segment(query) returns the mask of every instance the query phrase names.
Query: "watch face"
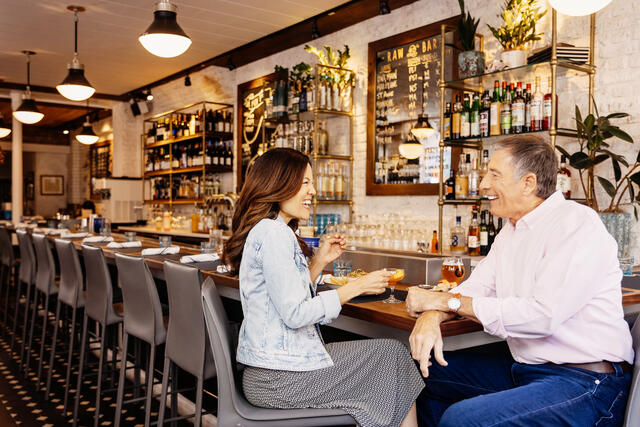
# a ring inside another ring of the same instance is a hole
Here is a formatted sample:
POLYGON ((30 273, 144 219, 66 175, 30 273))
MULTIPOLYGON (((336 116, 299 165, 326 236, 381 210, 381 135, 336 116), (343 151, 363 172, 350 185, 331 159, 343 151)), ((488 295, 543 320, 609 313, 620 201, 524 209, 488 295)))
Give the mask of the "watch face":
POLYGON ((450 298, 447 303, 448 304, 448 308, 452 311, 456 311, 457 312, 461 305, 461 300, 458 298, 457 298, 453 297, 455 298, 450 298))

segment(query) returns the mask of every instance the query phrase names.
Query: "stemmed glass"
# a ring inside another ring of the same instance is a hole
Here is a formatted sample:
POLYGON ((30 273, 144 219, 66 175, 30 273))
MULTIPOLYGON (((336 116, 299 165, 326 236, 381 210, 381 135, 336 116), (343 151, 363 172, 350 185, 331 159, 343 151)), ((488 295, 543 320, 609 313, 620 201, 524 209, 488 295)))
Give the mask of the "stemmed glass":
POLYGON ((465 272, 465 268, 462 259, 459 257, 449 257, 444 260, 442 264, 441 272, 443 279, 451 283, 455 282, 457 287, 464 278, 465 272))
POLYGON ((385 271, 393 272, 394 273, 389 279, 390 296, 382 301, 383 303, 392 304, 397 304, 403 302, 398 299, 394 296, 395 287, 396 283, 403 279, 405 277, 405 273, 403 269, 393 268, 385 268, 385 271))

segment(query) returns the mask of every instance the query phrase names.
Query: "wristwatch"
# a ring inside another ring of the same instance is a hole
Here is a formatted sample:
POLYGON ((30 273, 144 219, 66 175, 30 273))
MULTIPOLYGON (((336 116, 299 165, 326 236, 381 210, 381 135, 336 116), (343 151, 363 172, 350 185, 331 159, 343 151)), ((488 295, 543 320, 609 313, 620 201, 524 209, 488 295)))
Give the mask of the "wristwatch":
POLYGON ((447 303, 449 310, 449 312, 453 313, 457 313, 461 306, 461 294, 459 293, 454 293, 456 294, 452 294, 452 297, 448 299, 447 303))

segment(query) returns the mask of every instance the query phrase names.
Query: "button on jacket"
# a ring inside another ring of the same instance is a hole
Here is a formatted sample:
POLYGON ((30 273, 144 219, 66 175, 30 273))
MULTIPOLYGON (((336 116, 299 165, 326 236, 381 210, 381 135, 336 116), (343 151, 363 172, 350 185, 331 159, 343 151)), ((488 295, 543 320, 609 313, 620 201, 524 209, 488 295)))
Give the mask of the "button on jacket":
POLYGON ((303 253, 291 228, 278 215, 277 219, 263 219, 251 229, 245 243, 239 271, 240 295, 244 318, 240 329, 237 353, 237 360, 246 365, 270 369, 294 371, 308 371, 332 366, 333 362, 326 350, 316 325, 328 323, 338 316, 341 306, 337 291, 333 290, 315 294, 316 286, 311 280, 306 257, 303 253))

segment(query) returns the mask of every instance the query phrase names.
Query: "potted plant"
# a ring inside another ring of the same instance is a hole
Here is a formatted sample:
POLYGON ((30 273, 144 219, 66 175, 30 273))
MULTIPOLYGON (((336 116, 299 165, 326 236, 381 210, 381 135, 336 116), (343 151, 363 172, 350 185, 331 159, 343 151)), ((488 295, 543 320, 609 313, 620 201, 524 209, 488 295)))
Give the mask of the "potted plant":
POLYGON ((354 72, 344 69, 350 57, 350 50, 348 46, 344 44, 344 50, 335 50, 329 46, 323 46, 324 51, 313 46, 305 45, 304 49, 308 52, 316 55, 321 66, 336 67, 334 68, 326 68, 320 67, 319 95, 319 99, 315 100, 317 108, 341 111, 352 111, 352 87, 355 85, 354 72))
POLYGON ((458 0, 461 12, 461 17, 457 25, 457 31, 460 43, 460 46, 448 43, 447 45, 452 47, 461 51, 458 55, 459 73, 460 78, 464 78, 478 75, 484 73, 485 57, 484 52, 475 50, 475 35, 479 23, 479 19, 474 19, 467 10, 466 14, 464 0, 458 0))
POLYGON ((612 124, 610 120, 627 117, 627 113, 616 112, 601 117, 595 107, 595 114, 590 114, 583 119, 577 105, 575 119, 580 150, 570 155, 563 147, 555 146, 559 151, 570 159, 570 165, 578 171, 580 183, 584 192, 587 205, 598 211, 603 222, 618 243, 618 254, 619 258, 628 256, 630 247, 630 229, 631 215, 623 211, 622 206, 632 206, 637 221, 638 213, 637 205, 640 205, 640 151, 633 162, 628 162, 625 157, 614 152, 611 145, 607 140, 617 138, 629 143, 633 143, 631 136, 617 126, 612 124), (613 181, 598 174, 599 165, 609 160, 613 171, 613 181), (599 203, 596 190, 596 181, 610 199, 604 204, 599 203))
POLYGON ((502 46, 501 60, 510 68, 526 65, 526 53, 525 48, 527 43, 531 41, 539 40, 541 34, 536 33, 536 23, 545 15, 546 11, 540 11, 537 7, 537 0, 506 0, 502 12, 499 16, 504 21, 500 27, 495 28, 487 24, 492 33, 502 46))

